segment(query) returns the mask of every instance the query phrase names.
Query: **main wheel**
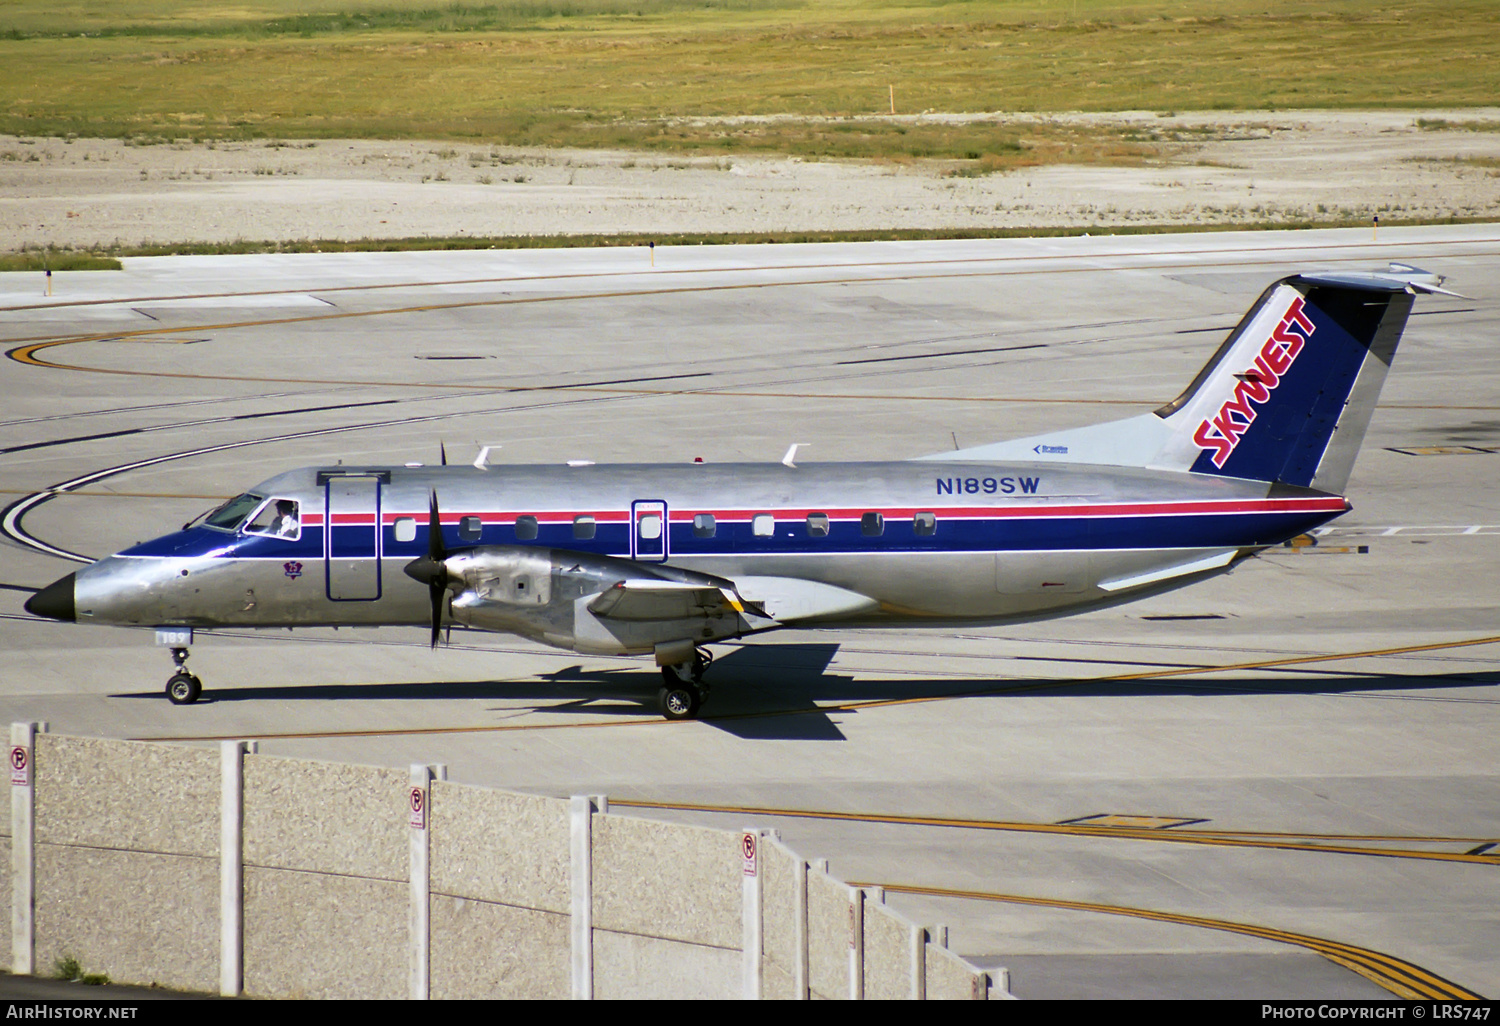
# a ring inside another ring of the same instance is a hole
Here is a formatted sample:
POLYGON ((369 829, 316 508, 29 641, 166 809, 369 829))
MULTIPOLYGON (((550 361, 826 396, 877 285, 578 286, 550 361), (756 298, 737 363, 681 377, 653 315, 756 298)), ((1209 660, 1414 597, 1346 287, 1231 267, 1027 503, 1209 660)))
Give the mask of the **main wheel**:
POLYGON ((166 695, 173 704, 191 704, 197 701, 201 693, 201 681, 194 675, 184 671, 174 674, 169 680, 166 687, 166 695))
POLYGON ((702 694, 698 688, 690 684, 678 681, 668 683, 661 687, 658 694, 660 709, 665 718, 669 720, 682 720, 696 717, 702 702, 702 694))

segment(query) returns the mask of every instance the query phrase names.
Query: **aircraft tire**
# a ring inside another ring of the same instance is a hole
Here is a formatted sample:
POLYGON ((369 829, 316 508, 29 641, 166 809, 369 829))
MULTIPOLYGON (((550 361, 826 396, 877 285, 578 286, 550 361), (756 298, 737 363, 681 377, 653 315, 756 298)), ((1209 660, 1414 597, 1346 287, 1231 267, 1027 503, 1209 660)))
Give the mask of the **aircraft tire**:
POLYGON ((197 701, 201 693, 201 681, 195 675, 184 672, 179 672, 170 678, 166 687, 166 694, 170 702, 178 705, 191 704, 197 701))
POLYGON ((667 720, 683 720, 696 718, 702 702, 702 693, 696 686, 675 680, 660 687, 658 694, 660 710, 667 720))

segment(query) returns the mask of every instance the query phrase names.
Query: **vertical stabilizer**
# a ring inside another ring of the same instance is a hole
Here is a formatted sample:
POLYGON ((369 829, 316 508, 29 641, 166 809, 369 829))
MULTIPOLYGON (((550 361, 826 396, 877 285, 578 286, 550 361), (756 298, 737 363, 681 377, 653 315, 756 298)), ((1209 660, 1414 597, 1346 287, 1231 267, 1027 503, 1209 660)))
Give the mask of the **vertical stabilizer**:
POLYGON ((1017 460, 1135 466, 1281 483, 1339 493, 1345 487, 1417 292, 1443 292, 1435 275, 1392 264, 1392 273, 1336 273, 1295 275, 1276 282, 1266 290, 1180 396, 1152 414, 925 457, 940 460, 1017 460))
POLYGON ((1181 397, 1157 412, 1172 433, 1155 462, 1199 473, 1261 480, 1341 492, 1345 486, 1413 302, 1406 282, 1365 275, 1305 276, 1284 279, 1271 286, 1181 397))

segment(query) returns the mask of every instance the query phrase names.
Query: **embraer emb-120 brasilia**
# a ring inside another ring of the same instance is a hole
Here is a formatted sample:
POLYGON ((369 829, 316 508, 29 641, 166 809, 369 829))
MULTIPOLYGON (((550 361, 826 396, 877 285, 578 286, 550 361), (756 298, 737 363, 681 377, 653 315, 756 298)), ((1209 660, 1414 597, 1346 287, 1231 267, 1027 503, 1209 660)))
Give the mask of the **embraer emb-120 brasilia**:
POLYGON ((903 461, 815 464, 671 465, 315 467, 277 475, 173 533, 104 558, 49 585, 25 603, 31 613, 64 621, 156 627, 170 645, 178 668, 166 689, 175 704, 196 701, 202 685, 184 666, 192 628, 430 625, 435 646, 445 622, 515 634, 586 655, 653 655, 661 670, 660 707, 669 719, 694 717, 704 699, 707 644, 787 626, 942 626, 1016 623, 1113 605, 1200 581, 1347 512, 1343 491, 1417 292, 1445 292, 1437 275, 1394 264, 1388 273, 1304 273, 1272 283, 1178 399, 1152 414, 903 461))

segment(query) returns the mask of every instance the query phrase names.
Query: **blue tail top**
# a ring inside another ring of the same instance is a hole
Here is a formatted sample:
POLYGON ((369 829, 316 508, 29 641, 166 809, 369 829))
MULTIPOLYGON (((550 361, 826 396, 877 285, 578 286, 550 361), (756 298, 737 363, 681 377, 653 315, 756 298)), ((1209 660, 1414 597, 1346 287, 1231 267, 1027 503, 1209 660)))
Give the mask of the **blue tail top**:
POLYGON ((1297 274, 1271 284, 1177 400, 1154 412, 1131 418, 928 456, 923 459, 1086 463, 1137 467, 1231 477, 1338 492, 1343 492, 1417 292, 1445 292, 1437 275, 1393 263, 1388 273, 1342 272, 1297 274))
POLYGON ((1186 433, 1196 451, 1188 468, 1193 472, 1339 490, 1343 488, 1414 300, 1403 283, 1366 276, 1296 276, 1279 281, 1268 289, 1180 398, 1157 412, 1180 435, 1186 433))

